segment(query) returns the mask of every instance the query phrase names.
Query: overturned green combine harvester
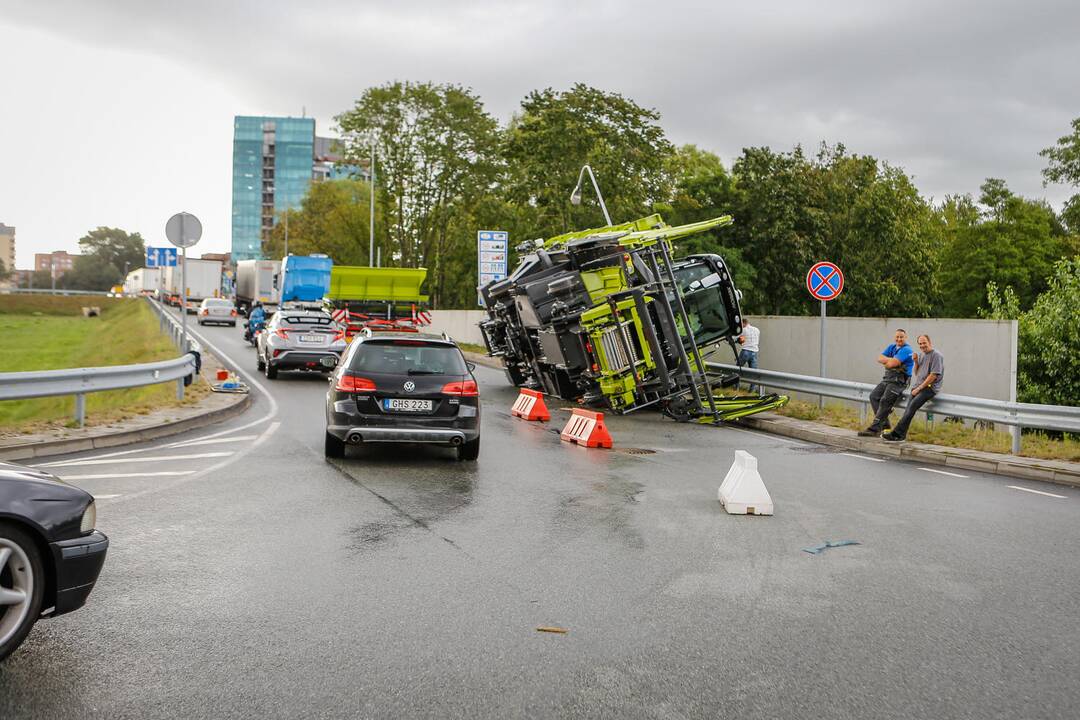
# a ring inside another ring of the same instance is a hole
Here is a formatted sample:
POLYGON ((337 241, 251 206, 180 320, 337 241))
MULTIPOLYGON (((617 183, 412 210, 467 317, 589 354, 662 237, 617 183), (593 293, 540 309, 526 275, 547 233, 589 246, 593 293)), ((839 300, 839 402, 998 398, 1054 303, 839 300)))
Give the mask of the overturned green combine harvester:
POLYGON ((787 396, 724 396, 718 389, 738 384, 738 377, 711 374, 704 363, 703 352, 723 342, 733 349, 743 327, 738 293, 724 260, 719 255, 693 255, 673 260, 674 241, 732 223, 730 215, 677 227, 665 225, 658 214, 631 222, 566 234, 517 247, 523 259, 509 277, 479 288, 489 317, 480 324, 490 355, 502 358, 512 384, 621 413, 652 407, 679 421, 714 422, 739 418, 786 404, 787 396))

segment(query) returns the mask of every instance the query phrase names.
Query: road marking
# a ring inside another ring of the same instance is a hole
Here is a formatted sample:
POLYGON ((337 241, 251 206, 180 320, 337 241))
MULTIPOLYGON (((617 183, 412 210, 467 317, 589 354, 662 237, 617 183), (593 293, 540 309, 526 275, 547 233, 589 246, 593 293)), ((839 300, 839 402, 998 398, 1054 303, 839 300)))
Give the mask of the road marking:
POLYGON ((886 462, 885 459, 876 458, 858 454, 843 452, 838 454, 858 459, 876 462, 886 462))
POLYGON ((1008 488, 1035 494, 1062 499, 1067 499, 1068 496, 1060 495, 1018 486, 1009 485, 1008 488))
POLYGON ((65 475, 60 478, 65 481, 72 480, 85 480, 102 479, 125 478, 159 477, 174 476, 180 476, 194 474, 196 470, 190 470, 186 471, 167 471, 140 473, 119 473, 97 474, 71 475, 65 475))
POLYGON ((173 448, 191 447, 205 445, 230 443, 234 442, 249 441, 257 437, 256 435, 245 435, 247 436, 228 437, 208 439, 196 439, 170 444, 164 447, 172 449, 173 448))
POLYGON ((95 500, 111 499, 123 496, 120 494, 103 494, 101 495, 94 495, 95 500))
POLYGON ((42 464, 36 467, 62 467, 82 465, 95 465, 119 463, 137 463, 182 460, 222 457, 235 454, 231 452, 211 452, 185 455, 173 455, 146 457, 134 457, 78 460, 73 460, 42 464))
POLYGON ((922 467, 917 468, 928 472, 940 474, 953 477, 962 478, 966 478, 970 477, 965 475, 932 468, 922 467))

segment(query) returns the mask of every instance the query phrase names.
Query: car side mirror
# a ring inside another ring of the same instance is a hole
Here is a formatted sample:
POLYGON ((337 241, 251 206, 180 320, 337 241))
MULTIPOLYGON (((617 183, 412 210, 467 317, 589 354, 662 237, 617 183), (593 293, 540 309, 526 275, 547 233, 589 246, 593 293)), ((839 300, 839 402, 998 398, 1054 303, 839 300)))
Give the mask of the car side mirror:
POLYGON ((475 363, 470 361, 466 362, 467 367, 470 372, 474 371, 477 367, 475 363))

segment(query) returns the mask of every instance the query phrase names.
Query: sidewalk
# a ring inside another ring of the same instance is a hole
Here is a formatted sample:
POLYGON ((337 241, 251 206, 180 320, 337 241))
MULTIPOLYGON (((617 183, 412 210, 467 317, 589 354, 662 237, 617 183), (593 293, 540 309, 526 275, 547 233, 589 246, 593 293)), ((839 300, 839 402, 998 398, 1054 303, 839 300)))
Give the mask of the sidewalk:
MULTIPOLYGON (((249 394, 210 393, 194 406, 167 408, 111 424, 80 428, 57 428, 29 434, 13 432, 0 433, 0 461, 21 461, 35 458, 125 445, 173 435, 219 422, 240 414, 250 405, 251 399, 249 394)), ((215 378, 217 370, 224 367, 212 353, 204 352, 202 358, 203 362, 198 382, 209 383, 215 378)))
MULTIPOLYGON (((976 450, 940 446, 906 441, 890 443, 880 439, 858 437, 855 431, 765 412, 736 421, 736 424, 783 436, 856 451, 865 454, 937 465, 960 470, 970 470, 1080 487, 1080 463, 1007 455, 976 450)), ((466 359, 488 367, 502 369, 501 360, 466 351, 466 359)))

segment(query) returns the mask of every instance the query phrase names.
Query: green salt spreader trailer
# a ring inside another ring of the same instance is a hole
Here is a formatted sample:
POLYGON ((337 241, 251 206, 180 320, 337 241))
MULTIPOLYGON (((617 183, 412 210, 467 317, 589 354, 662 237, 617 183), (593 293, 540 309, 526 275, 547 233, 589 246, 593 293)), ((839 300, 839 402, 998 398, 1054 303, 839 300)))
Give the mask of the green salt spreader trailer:
POLYGON ((702 355, 725 343, 737 354, 735 341, 743 329, 738 290, 722 257, 711 253, 674 258, 677 240, 732 224, 730 215, 672 228, 656 214, 627 223, 574 232, 517 246, 521 262, 508 277, 479 288, 488 316, 480 325, 489 354, 502 359, 509 380, 517 386, 620 413, 652 407, 677 420, 710 423, 729 420, 780 407, 789 400, 785 395, 725 395, 723 388, 737 386, 738 376, 709 373, 702 355))
POLYGON ((346 313, 342 319, 349 337, 364 328, 379 330, 417 331, 431 321, 427 309, 428 296, 420 292, 427 273, 426 268, 369 267, 334 265, 331 270, 329 287, 324 297, 324 308, 341 318, 341 310, 346 313))

